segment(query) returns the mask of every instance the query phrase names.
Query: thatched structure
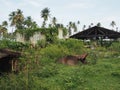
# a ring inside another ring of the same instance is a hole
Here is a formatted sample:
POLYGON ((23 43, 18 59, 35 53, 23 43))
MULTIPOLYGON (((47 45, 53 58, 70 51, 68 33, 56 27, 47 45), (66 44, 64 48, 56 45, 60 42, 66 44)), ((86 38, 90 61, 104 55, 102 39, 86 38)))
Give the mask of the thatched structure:
POLYGON ((106 39, 104 38, 115 39, 120 38, 120 33, 112 30, 107 29, 102 27, 95 26, 90 28, 77 33, 71 36, 70 37, 70 38, 83 39, 100 39, 98 38, 106 39))
POLYGON ((0 73, 3 72, 8 72, 15 71, 15 73, 18 69, 18 59, 16 58, 20 57, 21 53, 17 52, 7 49, 0 49, 0 73))

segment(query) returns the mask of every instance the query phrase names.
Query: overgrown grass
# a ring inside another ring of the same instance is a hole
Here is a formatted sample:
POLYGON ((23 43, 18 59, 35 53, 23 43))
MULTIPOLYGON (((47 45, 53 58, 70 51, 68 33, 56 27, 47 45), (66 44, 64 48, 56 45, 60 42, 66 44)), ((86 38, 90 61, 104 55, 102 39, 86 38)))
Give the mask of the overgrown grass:
POLYGON ((119 52, 116 48, 119 43, 112 46, 108 48, 100 47, 98 47, 93 50, 89 48, 85 48, 82 41, 72 39, 68 40, 61 40, 54 43, 56 44, 51 44, 44 48, 39 47, 41 48, 33 49, 28 49, 24 50, 25 55, 20 58, 20 66, 22 69, 17 75, 15 74, 3 74, 5 75, 0 77, 0 90, 119 90, 120 86, 120 64, 119 52), (63 65, 56 62, 58 59, 66 55, 72 55, 85 53, 85 52, 89 53, 88 57, 87 58, 88 64, 84 65, 80 63, 78 65, 74 66, 63 65), (26 66, 26 68, 23 67, 26 66))

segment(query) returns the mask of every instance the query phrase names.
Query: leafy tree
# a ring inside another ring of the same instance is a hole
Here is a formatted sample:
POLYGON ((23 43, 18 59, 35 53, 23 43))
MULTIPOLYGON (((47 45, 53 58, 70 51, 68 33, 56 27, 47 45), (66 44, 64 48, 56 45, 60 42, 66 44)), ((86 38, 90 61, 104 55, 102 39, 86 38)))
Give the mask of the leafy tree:
POLYGON ((1 37, 2 37, 7 34, 7 28, 8 24, 7 21, 3 21, 1 26, 0 24, 0 33, 1 37))
POLYGON ((32 27, 35 28, 39 27, 38 26, 36 22, 34 20, 32 23, 32 27))
POLYGON ((2 26, 1 24, 0 27, 0 35, 2 36, 7 33, 7 28, 2 26))
POLYGON ((52 23, 51 25, 50 23, 48 27, 51 28, 52 27, 52 23))
POLYGON ((24 23, 25 27, 30 28, 31 26, 32 21, 31 16, 28 16, 24 21, 24 23))
POLYGON ((36 28, 37 26, 36 22, 32 20, 31 16, 28 16, 24 21, 24 27, 27 28, 36 28))
POLYGON ((44 8, 41 12, 41 17, 44 19, 42 27, 45 27, 46 23, 46 20, 47 22, 49 15, 50 17, 50 10, 48 8, 44 8))
POLYGON ((64 28, 64 25, 62 24, 56 24, 56 28, 64 28))

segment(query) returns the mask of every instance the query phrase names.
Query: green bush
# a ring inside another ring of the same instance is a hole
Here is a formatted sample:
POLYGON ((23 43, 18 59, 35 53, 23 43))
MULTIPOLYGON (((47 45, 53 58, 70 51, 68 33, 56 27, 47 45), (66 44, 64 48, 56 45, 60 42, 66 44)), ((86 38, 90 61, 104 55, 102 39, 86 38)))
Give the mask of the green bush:
POLYGON ((81 40, 73 39, 69 39, 65 40, 58 40, 58 42, 56 44, 62 47, 66 47, 69 51, 70 52, 73 54, 73 53, 76 54, 80 54, 86 52, 83 48, 84 46, 83 42, 81 40))
POLYGON ((24 44, 20 42, 13 41, 4 39, 5 40, 0 40, 0 48, 7 48, 15 50, 19 50, 26 49, 30 46, 28 44, 24 44))
POLYGON ((116 70, 118 71, 113 71, 111 74, 112 76, 120 78, 120 70, 116 70))
POLYGON ((37 47, 45 48, 47 45, 47 44, 46 40, 38 40, 37 43, 37 47))
POLYGON ((117 51, 120 52, 120 42, 113 42, 112 44, 108 49, 113 51, 117 51))
POLYGON ((51 59, 56 60, 56 59, 66 55, 69 54, 68 49, 65 47, 60 46, 56 45, 49 45, 49 47, 47 47, 41 50, 40 52, 41 56, 46 58, 46 57, 51 59))

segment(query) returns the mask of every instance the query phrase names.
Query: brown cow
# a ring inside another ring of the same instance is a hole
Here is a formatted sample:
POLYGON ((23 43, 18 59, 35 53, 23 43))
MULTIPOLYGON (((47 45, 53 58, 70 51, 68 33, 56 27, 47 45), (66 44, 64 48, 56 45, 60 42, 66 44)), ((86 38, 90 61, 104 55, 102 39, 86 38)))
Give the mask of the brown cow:
POLYGON ((70 55, 66 56, 58 60, 58 62, 63 64, 74 65, 78 64, 78 61, 80 61, 84 64, 87 63, 86 60, 86 58, 88 54, 83 54, 81 55, 74 55, 76 56, 70 55))

